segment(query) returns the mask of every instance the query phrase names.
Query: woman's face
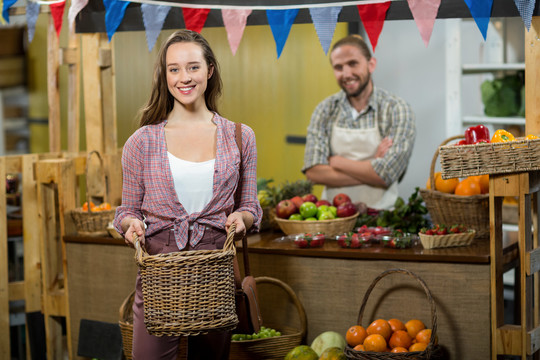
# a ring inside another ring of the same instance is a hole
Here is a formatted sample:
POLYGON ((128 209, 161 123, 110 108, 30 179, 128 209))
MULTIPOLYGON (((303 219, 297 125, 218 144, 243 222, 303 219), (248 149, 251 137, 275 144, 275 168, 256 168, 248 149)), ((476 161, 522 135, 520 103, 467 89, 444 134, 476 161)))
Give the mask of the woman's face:
POLYGON ((205 60, 202 49, 198 44, 190 42, 181 42, 170 45, 166 54, 166 69, 168 90, 171 94, 178 102, 187 107, 192 107, 200 103, 205 104, 204 94, 207 87, 207 83, 213 72, 213 68, 209 68, 205 60))

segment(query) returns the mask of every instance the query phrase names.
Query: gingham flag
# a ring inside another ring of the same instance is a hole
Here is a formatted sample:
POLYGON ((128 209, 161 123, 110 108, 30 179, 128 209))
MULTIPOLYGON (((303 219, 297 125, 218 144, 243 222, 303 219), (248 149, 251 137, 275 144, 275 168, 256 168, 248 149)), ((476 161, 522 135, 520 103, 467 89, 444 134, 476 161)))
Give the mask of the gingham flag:
POLYGON ((529 31, 531 24, 532 15, 535 7, 535 4, 536 0, 514 0, 516 6, 525 25, 527 29, 527 31, 529 31))
POLYGON ((141 5, 141 9, 145 31, 146 38, 149 51, 152 51, 156 41, 162 29, 165 20, 171 8, 170 6, 160 5, 155 5, 142 3, 141 5))
POLYGON ((309 9, 311 17, 317 33, 318 37, 325 54, 327 54, 333 37, 339 14, 343 8, 340 6, 335 7, 311 8, 309 9))
POLYGON ((26 7, 26 19, 28 31, 28 39, 29 43, 31 43, 33 39, 36 27, 36 24, 37 20, 40 10, 40 4, 32 1, 28 1, 26 7))

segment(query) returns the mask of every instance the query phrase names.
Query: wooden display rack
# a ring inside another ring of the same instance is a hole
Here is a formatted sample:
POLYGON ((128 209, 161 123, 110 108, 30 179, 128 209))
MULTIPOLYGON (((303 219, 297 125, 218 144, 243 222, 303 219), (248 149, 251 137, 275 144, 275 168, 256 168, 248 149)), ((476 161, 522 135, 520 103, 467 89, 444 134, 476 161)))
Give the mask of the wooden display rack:
POLYGON ((495 175, 490 175, 490 224, 491 254, 491 299, 492 359, 497 359, 497 355, 517 355, 525 359, 531 358, 540 349, 540 333, 538 307, 539 286, 537 273, 540 269, 540 251, 538 240, 538 229, 539 221, 538 206, 540 186, 540 171, 522 173, 495 175), (519 283, 515 284, 518 296, 516 300, 516 305, 520 311, 519 325, 505 324, 504 319, 502 250, 503 246, 502 231, 502 204, 504 196, 514 196, 519 198, 518 213, 519 211, 518 232, 519 262, 519 283))

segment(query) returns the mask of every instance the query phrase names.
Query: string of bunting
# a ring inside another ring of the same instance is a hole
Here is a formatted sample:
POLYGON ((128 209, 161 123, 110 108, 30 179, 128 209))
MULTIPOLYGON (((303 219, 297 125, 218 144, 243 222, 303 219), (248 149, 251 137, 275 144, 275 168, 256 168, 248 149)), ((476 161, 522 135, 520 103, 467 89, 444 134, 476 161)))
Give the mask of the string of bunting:
MULTIPOLYGON (((186 28, 194 31, 201 32, 211 9, 221 10, 222 17, 232 55, 235 55, 240 44, 248 18, 254 11, 265 11, 276 45, 277 57, 279 58, 289 35, 291 28, 300 9, 308 9, 323 51, 327 54, 332 40, 340 12, 344 6, 356 6, 374 52, 386 18, 386 14, 392 1, 407 1, 421 37, 427 48, 441 2, 441 0, 368 0, 305 4, 294 4, 294 0, 288 5, 259 6, 223 4, 205 4, 203 0, 195 4, 176 2, 145 0, 103 0, 105 11, 105 24, 109 42, 123 20, 126 9, 130 2, 141 3, 141 9, 148 49, 152 50, 172 6, 181 8, 183 18, 186 28)), ((62 26, 65 4, 65 0, 37 1, 27 0, 26 15, 29 42, 33 40, 40 5, 46 5, 50 7, 57 35, 59 36, 62 26)), ((464 0, 470 11, 485 41, 493 4, 493 0, 464 0)), ((527 29, 529 31, 536 0, 513 0, 527 29)), ((78 13, 87 6, 89 0, 72 0, 68 13, 69 26, 72 30, 78 13)), ((17 0, 0 0, 1 9, 0 23, 5 24, 9 23, 9 8, 13 6, 17 0)))

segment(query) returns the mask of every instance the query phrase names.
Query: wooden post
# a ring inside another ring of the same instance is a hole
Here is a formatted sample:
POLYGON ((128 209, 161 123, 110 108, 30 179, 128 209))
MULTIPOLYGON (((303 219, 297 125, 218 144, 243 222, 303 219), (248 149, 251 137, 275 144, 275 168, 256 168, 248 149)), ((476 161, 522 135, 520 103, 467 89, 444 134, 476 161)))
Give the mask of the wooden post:
POLYGON ((526 134, 533 134, 540 135, 540 71, 537 70, 537 66, 540 62, 540 16, 533 17, 529 31, 525 30, 525 112, 526 123, 525 128, 526 134))
POLYGON ((49 148, 50 152, 57 152, 61 151, 60 103, 58 81, 59 59, 59 42, 54 25, 52 15, 49 15, 48 35, 47 54, 47 76, 49 116, 49 148))
POLYGON ((9 355, 11 353, 10 346, 10 332, 9 315, 8 266, 8 259, 7 226, 5 219, 7 219, 6 202, 6 188, 4 184, 6 177, 5 164, 6 162, 4 157, 0 157, 0 179, 2 179, 2 186, 0 186, 0 219, 2 219, 0 222, 0 314, 7 314, 7 316, 0 316, 0 353, 9 355))
POLYGON ((80 36, 74 32, 74 27, 70 27, 67 49, 63 49, 61 58, 62 64, 68 65, 68 92, 67 99, 68 103, 67 120, 67 148, 69 153, 78 153, 80 149, 80 82, 79 78, 80 66, 80 47, 79 49, 80 36))

